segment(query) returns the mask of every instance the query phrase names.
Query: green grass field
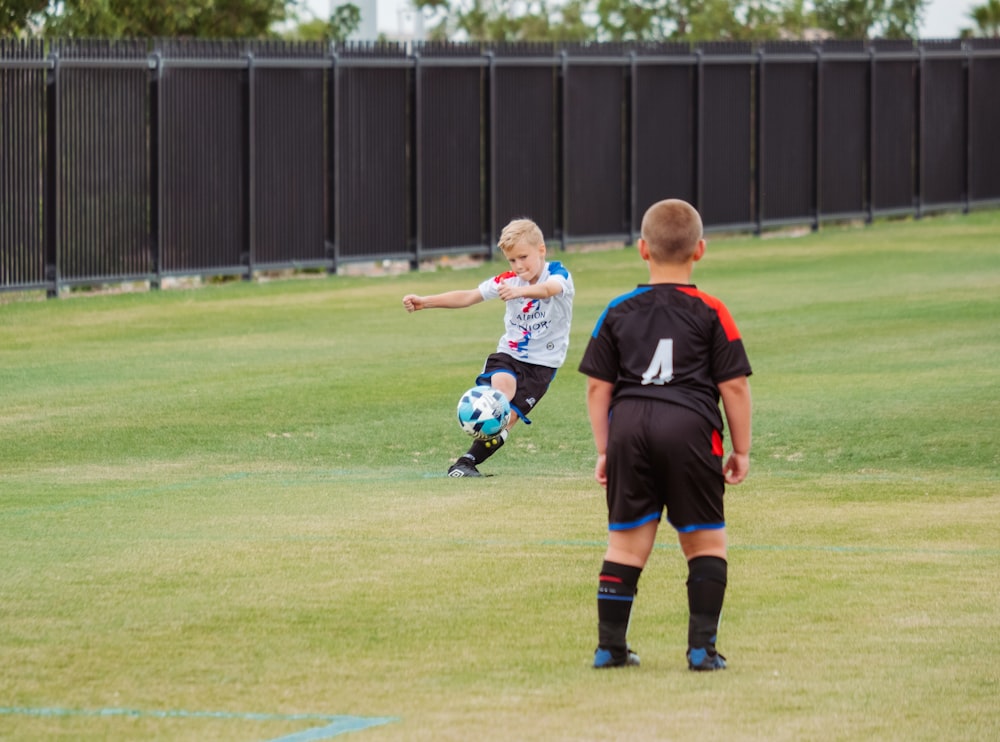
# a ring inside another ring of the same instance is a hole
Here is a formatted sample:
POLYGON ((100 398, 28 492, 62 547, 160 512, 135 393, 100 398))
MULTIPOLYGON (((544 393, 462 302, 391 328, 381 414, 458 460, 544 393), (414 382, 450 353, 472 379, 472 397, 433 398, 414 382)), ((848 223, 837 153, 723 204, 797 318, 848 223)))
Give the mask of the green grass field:
POLYGON ((667 528, 641 581, 629 638, 644 660, 641 668, 598 672, 589 668, 596 639, 596 582, 605 540, 604 494, 591 479, 593 454, 577 363, 604 304, 646 278, 633 250, 551 253, 569 265, 577 287, 573 344, 565 367, 533 417, 483 469, 496 476, 475 481, 448 479, 443 471, 468 444, 453 419, 454 404, 500 336, 501 308, 495 303, 406 315, 401 296, 475 286, 498 266, 381 277, 333 277, 40 301, 0 297, 0 739, 147 740, 413 740, 983 740, 1000 738, 1000 328, 1000 211, 824 230, 800 238, 714 238, 695 275, 699 287, 723 299, 737 318, 754 367, 755 440, 749 481, 729 490, 730 580, 719 645, 731 664, 726 672, 698 675, 686 671, 686 567, 667 528))

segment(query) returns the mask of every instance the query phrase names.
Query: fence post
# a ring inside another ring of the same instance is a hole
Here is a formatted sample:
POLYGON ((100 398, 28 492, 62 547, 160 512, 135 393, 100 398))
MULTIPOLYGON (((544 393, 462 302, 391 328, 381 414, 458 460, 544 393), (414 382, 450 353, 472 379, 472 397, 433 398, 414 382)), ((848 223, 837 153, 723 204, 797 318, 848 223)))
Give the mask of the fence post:
POLYGON ((628 145, 629 183, 628 223, 629 244, 636 244, 636 223, 639 216, 637 212, 638 194, 637 174, 638 170, 638 154, 637 150, 638 132, 638 113, 637 108, 638 88, 638 56, 635 50, 631 50, 629 55, 630 63, 630 78, 627 90, 630 98, 629 113, 628 145))
POLYGON ((972 117, 973 113, 972 100, 973 57, 970 43, 963 41, 962 46, 964 54, 963 65, 964 98, 965 106, 965 130, 964 134, 965 148, 964 186, 963 213, 968 214, 971 207, 971 195, 972 185, 971 181, 972 163, 972 117))
POLYGON ((567 187, 567 127, 566 114, 568 106, 568 88, 567 81, 569 69, 568 54, 565 49, 560 49, 560 60, 561 58, 559 81, 560 85, 558 118, 559 140, 559 161, 557 186, 559 194, 557 201, 559 205, 559 213, 556 223, 560 225, 560 247, 564 253, 567 248, 567 216, 569 209, 567 187))
POLYGON ((60 68, 58 52, 52 51, 49 55, 50 64, 46 77, 46 145, 47 161, 44 172, 45 184, 43 195, 43 210, 44 278, 47 298, 58 298, 60 285, 60 255, 58 193, 58 185, 61 174, 61 159, 58 155, 59 135, 59 124, 61 109, 61 97, 59 81, 60 68))
POLYGON ((150 57, 149 62, 151 71, 150 92, 150 142, 149 146, 150 168, 150 254, 152 273, 150 284, 152 290, 160 290, 162 282, 162 258, 161 254, 162 234, 162 208, 161 165, 163 157, 162 146, 162 117, 161 102, 163 74, 162 54, 158 48, 150 57))
POLYGON ((869 57, 868 74, 869 81, 868 120, 867 173, 866 184, 867 192, 866 196, 868 209, 867 223, 871 225, 874 221, 874 208, 875 188, 877 176, 874 166, 876 159, 876 82, 877 78, 876 71, 876 50, 874 46, 868 46, 869 57))
POLYGON ((915 219, 920 219, 924 216, 925 170, 924 163, 925 155, 925 131, 926 127, 925 110, 925 61, 926 61, 924 44, 918 44, 917 83, 915 120, 916 136, 916 148, 913 165, 916 171, 916 192, 914 196, 915 219))
POLYGON ((249 48, 244 54, 247 65, 247 71, 243 97, 244 107, 243 125, 244 129, 244 156, 247 168, 243 190, 245 208, 244 219, 246 238, 245 250, 241 258, 246 269, 242 279, 246 281, 252 280, 256 255, 256 231, 255 227, 256 223, 255 141, 256 137, 255 114, 255 77, 254 54, 249 48))
POLYGON ((423 251, 423 197, 422 176, 424 164, 422 114, 423 116, 423 71, 421 63, 422 58, 419 51, 413 50, 412 54, 414 67, 413 80, 413 163, 413 186, 412 202, 414 206, 413 227, 415 236, 411 261, 411 266, 418 269, 423 251))
POLYGON ((817 44, 813 47, 816 58, 814 77, 813 115, 814 122, 813 149, 814 180, 813 185, 813 217, 812 232, 818 231, 820 226, 820 213, 822 200, 821 187, 821 177, 822 159, 820 155, 822 130, 821 118, 823 89, 822 60, 822 46, 817 44))
POLYGON ((702 48, 697 48, 694 53, 696 58, 695 71, 696 76, 695 87, 695 151, 694 182, 695 206, 701 213, 704 208, 704 191, 703 187, 704 177, 704 134, 703 130, 704 118, 704 56, 702 48))
POLYGON ((325 252, 328 263, 327 270, 329 276, 337 273, 340 242, 340 161, 338 150, 340 138, 339 120, 340 110, 340 76, 339 57, 336 51, 335 42, 331 41, 328 46, 330 58, 330 75, 328 81, 327 110, 328 120, 327 129, 329 170, 327 175, 329 187, 325 252))
POLYGON ((483 52, 488 61, 487 67, 486 124, 485 134, 487 151, 486 164, 487 171, 484 182, 487 189, 486 200, 488 207, 487 221, 489 233, 486 239, 488 247, 488 255, 490 260, 495 259, 495 250, 498 239, 496 179, 497 168, 496 133, 496 58, 494 50, 490 49, 483 52))
POLYGON ((763 190, 763 164, 766 160, 766 154, 764 150, 765 138, 763 134, 766 114, 764 110, 765 62, 765 53, 763 45, 757 48, 757 83, 755 87, 756 97, 754 108, 756 116, 751 118, 751 126, 755 128, 756 156, 751 158, 752 180, 755 185, 756 196, 755 201, 756 218, 755 235, 760 236, 763 231, 764 206, 765 200, 763 190))

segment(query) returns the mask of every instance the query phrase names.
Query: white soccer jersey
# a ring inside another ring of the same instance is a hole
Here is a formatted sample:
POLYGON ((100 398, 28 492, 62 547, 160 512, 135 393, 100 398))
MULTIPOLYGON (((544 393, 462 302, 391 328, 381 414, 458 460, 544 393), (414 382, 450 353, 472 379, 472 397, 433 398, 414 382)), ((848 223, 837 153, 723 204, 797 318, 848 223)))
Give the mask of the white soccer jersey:
MULTIPOLYGON (((575 291, 570 273, 559 261, 546 262, 537 283, 544 283, 553 278, 557 279, 563 287, 561 292, 547 299, 532 299, 520 298, 506 302, 505 321, 505 333, 500 339, 497 350, 524 362, 558 369, 563 364, 568 350, 572 313, 572 304, 575 291)), ((484 300, 497 299, 500 284, 505 281, 514 286, 528 286, 528 282, 520 278, 511 270, 483 281, 478 288, 484 300)))

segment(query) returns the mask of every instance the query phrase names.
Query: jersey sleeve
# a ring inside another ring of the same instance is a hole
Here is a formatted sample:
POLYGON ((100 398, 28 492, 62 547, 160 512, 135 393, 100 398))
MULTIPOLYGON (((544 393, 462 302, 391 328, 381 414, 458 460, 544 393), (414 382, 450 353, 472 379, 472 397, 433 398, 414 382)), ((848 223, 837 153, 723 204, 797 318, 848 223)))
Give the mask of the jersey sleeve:
POLYGON ((580 372, 588 376, 615 384, 618 378, 619 362, 618 351, 608 330, 605 322, 607 310, 605 310, 598 322, 589 340, 578 368, 580 372))
POLYGON ((489 278, 480 283, 478 288, 484 300, 496 299, 499 295, 498 292, 500 284, 505 280, 516 277, 516 273, 509 271, 489 278))
POLYGON ((573 298, 575 291, 571 275, 564 265, 558 261, 553 261, 548 264, 549 276, 548 280, 556 280, 562 287, 562 292, 565 297, 569 298, 573 298))
POLYGON ((751 376, 752 370, 739 331, 729 312, 720 301, 711 308, 715 310, 718 320, 714 328, 712 364, 712 380, 716 384, 742 376, 751 376))

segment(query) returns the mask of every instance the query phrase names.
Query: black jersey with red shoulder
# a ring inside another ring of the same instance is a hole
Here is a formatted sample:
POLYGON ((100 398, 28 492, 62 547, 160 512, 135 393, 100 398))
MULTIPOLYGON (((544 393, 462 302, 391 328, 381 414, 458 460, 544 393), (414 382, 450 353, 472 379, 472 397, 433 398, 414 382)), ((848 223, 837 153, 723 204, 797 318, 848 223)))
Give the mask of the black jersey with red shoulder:
POLYGON ((752 373, 738 328, 722 302, 689 284, 645 284, 611 301, 598 320, 578 368, 582 373, 614 384, 612 407, 619 398, 632 397, 659 399, 690 408, 702 414, 722 430, 718 383, 752 373))

